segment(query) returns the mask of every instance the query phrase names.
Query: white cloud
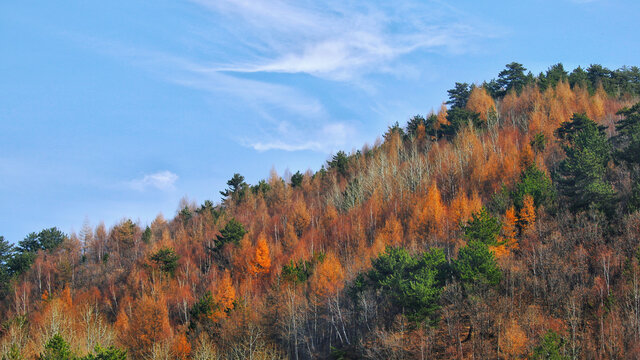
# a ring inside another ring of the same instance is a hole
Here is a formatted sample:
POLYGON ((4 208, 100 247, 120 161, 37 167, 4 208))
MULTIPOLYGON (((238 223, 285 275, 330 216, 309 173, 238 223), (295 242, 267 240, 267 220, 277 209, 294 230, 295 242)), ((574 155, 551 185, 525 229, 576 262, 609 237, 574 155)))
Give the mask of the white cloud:
POLYGON ((179 177, 175 174, 167 170, 163 171, 145 175, 141 178, 132 180, 128 183, 129 187, 135 190, 142 191, 150 189, 155 189, 165 191, 167 191, 175 189, 175 183, 179 177))
POLYGON ((468 51, 466 44, 477 38, 490 36, 491 31, 483 25, 472 25, 473 21, 452 7, 438 2, 407 2, 402 5, 393 4, 387 7, 366 2, 329 2, 325 7, 308 1, 263 0, 195 0, 199 4, 244 30, 240 34, 246 56, 241 59, 231 58, 226 62, 219 62, 212 67, 213 71, 295 73, 306 73, 319 77, 342 81, 351 80, 368 73, 382 72, 401 56, 418 51, 445 51, 457 53, 468 51), (259 57, 250 55, 259 52, 259 57))
POLYGON ((348 140, 352 140, 356 133, 355 129, 348 124, 341 122, 325 124, 316 129, 311 128, 304 130, 282 121, 279 125, 275 134, 259 141, 243 140, 244 144, 258 151, 278 150, 293 151, 309 150, 327 153, 331 153, 342 147, 348 140))

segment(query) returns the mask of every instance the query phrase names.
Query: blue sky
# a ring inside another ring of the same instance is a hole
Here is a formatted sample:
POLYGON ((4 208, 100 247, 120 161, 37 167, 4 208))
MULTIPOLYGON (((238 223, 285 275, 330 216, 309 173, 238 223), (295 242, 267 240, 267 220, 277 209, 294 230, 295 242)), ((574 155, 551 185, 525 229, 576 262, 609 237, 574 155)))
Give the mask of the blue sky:
POLYGON ((5 1, 0 4, 0 235, 15 243, 30 232, 58 225, 64 232, 79 231, 85 219, 94 226, 103 220, 108 227, 126 216, 147 225, 159 212, 172 218, 183 196, 192 201, 219 200, 219 192, 235 171, 244 175, 251 184, 267 176, 273 166, 278 172, 317 169, 336 151, 358 149, 380 136, 390 124, 438 108, 455 81, 477 82, 494 77, 508 63, 515 60, 536 73, 559 61, 569 68, 598 62, 613 69, 625 65, 640 65, 640 26, 636 19, 640 8, 638 1, 575 0, 535 1, 333 1, 277 0, 115 1, 84 1, 5 1))

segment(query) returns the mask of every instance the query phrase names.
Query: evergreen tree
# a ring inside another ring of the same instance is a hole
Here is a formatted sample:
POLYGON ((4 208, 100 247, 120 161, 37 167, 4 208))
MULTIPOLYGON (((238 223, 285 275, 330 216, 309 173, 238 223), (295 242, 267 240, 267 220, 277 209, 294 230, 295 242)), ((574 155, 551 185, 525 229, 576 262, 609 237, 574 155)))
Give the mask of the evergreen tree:
POLYGON ((575 114, 570 121, 564 123, 556 132, 556 136, 563 141, 563 148, 567 157, 559 165, 556 175, 556 182, 560 193, 566 197, 573 211, 585 210, 592 206, 608 213, 612 210, 615 198, 615 192, 611 185, 606 179, 607 165, 611 157, 611 147, 604 132, 604 127, 598 125, 583 114, 575 114))
POLYGON ((486 245, 491 246, 497 245, 498 241, 498 236, 502 228, 500 220, 490 215, 486 209, 487 208, 483 208, 477 213, 472 214, 472 218, 463 229, 465 238, 470 242, 474 241, 478 241, 486 245))
POLYGON ((446 103, 452 109, 456 108, 463 109, 465 108, 468 100, 471 93, 472 87, 470 87, 468 83, 462 83, 456 82, 454 88, 447 91, 449 99, 446 103))
POLYGON ((215 247, 216 251, 220 249, 224 244, 228 243, 232 243, 237 245, 246 233, 246 231, 241 223, 234 219, 231 219, 220 232, 215 241, 215 247))
POLYGON ((298 171, 296 173, 291 176, 291 187, 296 188, 296 187, 300 187, 304 178, 304 175, 298 171))
POLYGON ((501 272, 497 264, 493 253, 486 244, 478 240, 473 240, 459 250, 458 257, 453 264, 456 276, 468 287, 488 285, 494 285, 498 284, 502 276, 501 272))
POLYGON ((38 357, 37 355, 37 360, 72 360, 76 359, 76 357, 71 350, 69 344, 59 334, 55 334, 51 339, 49 339, 44 348, 44 350, 38 357))

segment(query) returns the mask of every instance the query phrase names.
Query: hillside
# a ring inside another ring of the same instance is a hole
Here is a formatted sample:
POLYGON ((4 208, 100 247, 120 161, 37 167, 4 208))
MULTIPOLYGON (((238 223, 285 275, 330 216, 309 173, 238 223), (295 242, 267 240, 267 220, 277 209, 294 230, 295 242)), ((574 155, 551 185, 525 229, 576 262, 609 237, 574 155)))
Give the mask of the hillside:
POLYGON ((640 70, 635 67, 612 70, 596 65, 567 72, 559 63, 536 77, 519 64, 511 63, 493 80, 474 85, 457 82, 439 111, 412 117, 405 125, 395 124, 376 143, 351 154, 338 151, 322 169, 283 179, 275 173, 252 186, 238 173, 230 179, 219 203, 182 204, 174 219, 157 218, 147 227, 126 219, 112 226, 83 227, 79 234, 64 234, 54 227, 30 234, 15 247, 0 238, 1 318, 0 359, 167 359, 272 359, 523 358, 626 358, 640 350, 640 70))

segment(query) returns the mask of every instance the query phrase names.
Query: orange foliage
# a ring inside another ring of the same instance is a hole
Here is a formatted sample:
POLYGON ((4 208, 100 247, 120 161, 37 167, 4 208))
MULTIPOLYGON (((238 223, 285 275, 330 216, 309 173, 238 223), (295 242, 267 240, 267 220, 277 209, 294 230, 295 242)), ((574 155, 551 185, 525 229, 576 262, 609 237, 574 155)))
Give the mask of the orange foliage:
POLYGON ((268 273, 270 269, 271 265, 271 260, 270 256, 269 249, 266 238, 264 234, 260 234, 258 238, 253 259, 251 260, 250 267, 249 271, 254 275, 268 273))
POLYGON ((307 229, 310 224, 310 216, 306 206, 304 202, 300 199, 294 202, 293 211, 293 217, 292 215, 293 226, 298 237, 302 236, 303 232, 307 229))
POLYGON ((519 325, 516 320, 511 320, 507 325, 504 330, 503 341, 501 345, 502 350, 504 355, 508 358, 513 359, 517 358, 521 358, 525 353, 528 341, 528 338, 526 334, 519 325))
POLYGON ((191 346, 184 334, 179 334, 175 339, 172 347, 172 351, 175 359, 184 360, 189 359, 191 352, 191 346))
POLYGON ((533 227, 536 217, 536 211, 533 198, 531 195, 528 194, 523 197, 523 206, 519 213, 519 222, 523 232, 525 232, 533 227))
POLYGON ((129 322, 128 330, 124 339, 125 344, 131 349, 134 358, 142 358, 150 352, 154 344, 158 344, 164 342, 171 337, 172 330, 169 323, 168 312, 166 305, 162 300, 153 298, 149 296, 143 296, 143 298, 137 301, 131 315, 129 322))
POLYGON ((402 224, 400 223, 395 215, 391 215, 385 222, 385 226, 380 230, 378 232, 375 238, 375 243, 376 253, 378 253, 384 249, 387 245, 394 246, 401 246, 403 239, 403 231, 402 224))
POLYGON ((234 308, 236 297, 236 291, 233 285, 229 271, 225 270, 221 280, 217 285, 214 292, 215 309, 211 312, 210 318, 215 321, 226 317, 226 313, 234 308))
POLYGON ((502 229, 506 243, 509 248, 516 249, 518 246, 516 238, 517 232, 516 224, 517 220, 516 213, 514 206, 511 206, 506 212, 504 218, 503 225, 502 229))
POLYGON ((313 274, 310 286, 313 293, 319 300, 336 294, 343 287, 344 271, 340 262, 334 254, 328 253, 323 261, 319 264, 318 264, 314 274, 313 274))
POLYGON ((475 87, 472 91, 469 97, 466 107, 469 110, 480 114, 481 119, 486 122, 488 117, 488 114, 492 108, 495 109, 495 104, 493 99, 487 92, 483 87, 475 87))

